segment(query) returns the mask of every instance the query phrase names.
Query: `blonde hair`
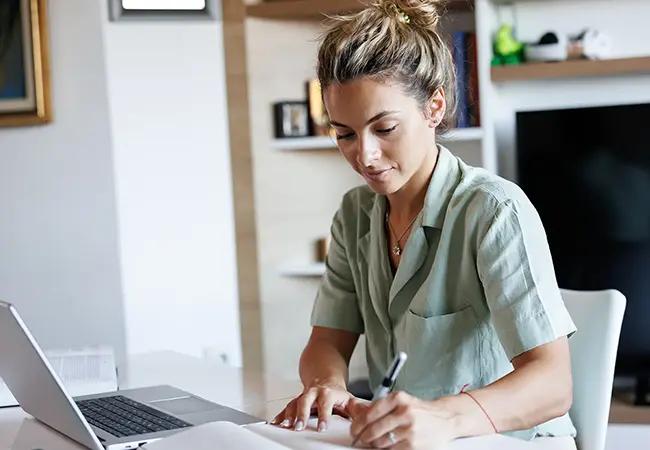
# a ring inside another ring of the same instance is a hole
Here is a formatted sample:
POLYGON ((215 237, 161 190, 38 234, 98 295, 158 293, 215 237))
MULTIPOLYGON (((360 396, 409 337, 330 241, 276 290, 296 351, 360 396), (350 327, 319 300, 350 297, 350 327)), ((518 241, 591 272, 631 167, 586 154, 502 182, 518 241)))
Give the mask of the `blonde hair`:
POLYGON ((415 98, 424 110, 437 89, 442 88, 446 101, 446 112, 438 130, 444 132, 455 125, 456 95, 456 79, 452 53, 437 31, 441 2, 434 0, 374 0, 363 10, 355 14, 332 16, 321 39, 318 53, 317 74, 323 91, 332 84, 341 84, 365 77, 381 81, 394 81, 399 83, 407 94, 415 98))

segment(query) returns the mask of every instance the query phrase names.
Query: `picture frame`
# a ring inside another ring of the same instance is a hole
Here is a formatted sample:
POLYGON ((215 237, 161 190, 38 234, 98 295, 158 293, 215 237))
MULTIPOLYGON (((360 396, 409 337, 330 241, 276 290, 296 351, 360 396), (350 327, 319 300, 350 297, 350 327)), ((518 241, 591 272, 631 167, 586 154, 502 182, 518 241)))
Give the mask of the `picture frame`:
POLYGON ((52 121, 49 48, 47 10, 47 0, 1 0, 0 5, 0 126, 5 127, 47 124, 52 121))
POLYGON ((218 0, 109 0, 109 16, 112 21, 135 21, 152 20, 220 20, 220 10, 218 0))
POLYGON ((283 101, 274 104, 275 137, 280 138, 304 137, 310 135, 310 130, 309 107, 307 101, 283 101))

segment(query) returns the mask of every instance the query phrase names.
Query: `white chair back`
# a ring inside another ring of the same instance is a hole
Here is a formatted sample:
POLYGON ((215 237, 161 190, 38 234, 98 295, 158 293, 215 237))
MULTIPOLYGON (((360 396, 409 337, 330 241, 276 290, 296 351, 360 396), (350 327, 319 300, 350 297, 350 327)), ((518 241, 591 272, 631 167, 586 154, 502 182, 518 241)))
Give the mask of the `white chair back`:
POLYGON ((616 290, 590 291, 575 291, 563 289, 562 296, 566 306, 578 330, 569 340, 572 364, 573 382, 573 405, 569 413, 577 430, 577 445, 579 450, 604 450, 606 438, 612 395, 614 371, 622 322, 626 304, 626 298, 622 293, 616 290))

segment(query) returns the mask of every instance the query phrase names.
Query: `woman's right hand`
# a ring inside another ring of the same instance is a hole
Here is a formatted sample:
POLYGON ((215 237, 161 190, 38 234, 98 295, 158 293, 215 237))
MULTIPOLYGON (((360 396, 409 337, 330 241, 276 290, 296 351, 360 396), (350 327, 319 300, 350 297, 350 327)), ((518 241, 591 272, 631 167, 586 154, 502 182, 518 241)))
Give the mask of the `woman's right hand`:
POLYGON ((343 387, 338 385, 330 385, 324 384, 306 388, 303 393, 288 403, 284 409, 270 422, 274 425, 280 424, 281 427, 289 428, 293 427, 297 431, 304 429, 313 412, 317 412, 318 416, 318 431, 322 431, 326 430, 328 421, 332 414, 335 413, 344 417, 349 417, 348 411, 352 404, 359 400, 343 387))

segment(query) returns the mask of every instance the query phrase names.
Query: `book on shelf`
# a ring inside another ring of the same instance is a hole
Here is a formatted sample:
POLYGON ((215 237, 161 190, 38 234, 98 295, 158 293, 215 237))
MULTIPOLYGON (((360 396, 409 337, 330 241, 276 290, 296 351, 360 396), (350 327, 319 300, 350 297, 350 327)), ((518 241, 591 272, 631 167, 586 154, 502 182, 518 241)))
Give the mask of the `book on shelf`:
POLYGON ((477 54, 477 41, 475 32, 465 31, 455 31, 452 36, 452 53, 456 77, 457 99, 457 128, 480 127, 480 109, 479 92, 477 54))

